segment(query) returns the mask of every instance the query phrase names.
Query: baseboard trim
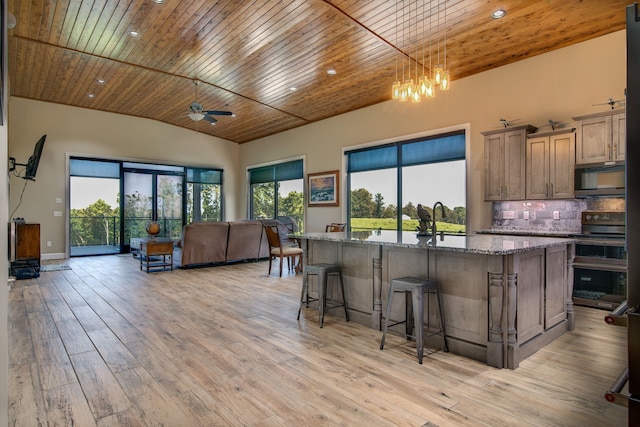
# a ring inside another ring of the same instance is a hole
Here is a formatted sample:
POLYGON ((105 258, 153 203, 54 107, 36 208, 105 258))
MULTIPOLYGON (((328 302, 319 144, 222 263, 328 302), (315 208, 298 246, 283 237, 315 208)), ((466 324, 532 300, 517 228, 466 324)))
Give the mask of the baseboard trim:
POLYGON ((65 253, 49 253, 47 254, 41 254, 41 260, 51 260, 64 259, 66 258, 65 253))

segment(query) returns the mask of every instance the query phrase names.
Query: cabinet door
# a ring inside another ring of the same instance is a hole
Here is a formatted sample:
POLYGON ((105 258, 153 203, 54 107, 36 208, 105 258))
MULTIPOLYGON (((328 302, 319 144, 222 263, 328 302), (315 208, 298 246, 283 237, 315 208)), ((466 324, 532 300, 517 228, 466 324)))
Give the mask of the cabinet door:
POLYGON ((549 137, 549 148, 550 155, 549 159, 550 163, 549 172, 549 197, 565 199, 575 197, 574 188, 575 176, 574 178, 575 155, 575 133, 566 133, 568 134, 555 135, 549 137))
POLYGON ((626 126, 625 113, 612 115, 612 160, 624 160, 626 153, 626 126))
POLYGON ((499 134, 489 135, 485 136, 485 201, 497 201, 502 200, 504 185, 504 165, 505 153, 504 148, 505 134, 501 133, 499 134))
POLYGON ((526 195, 527 199, 544 199, 548 197, 549 191, 548 177, 549 175, 549 137, 529 138, 526 143, 527 148, 526 155, 526 195))
POLYGON ((16 226, 15 255, 16 260, 40 260, 40 224, 26 223, 17 223, 16 226))
POLYGON ((526 166, 525 153, 526 135, 524 131, 515 131, 505 133, 504 146, 504 182, 505 190, 503 194, 503 200, 523 200, 526 196, 526 183, 525 170, 526 166))
POLYGON ((611 116, 607 115, 583 120, 577 123, 576 163, 577 164, 583 164, 607 161, 610 160, 611 152, 612 123, 611 116))

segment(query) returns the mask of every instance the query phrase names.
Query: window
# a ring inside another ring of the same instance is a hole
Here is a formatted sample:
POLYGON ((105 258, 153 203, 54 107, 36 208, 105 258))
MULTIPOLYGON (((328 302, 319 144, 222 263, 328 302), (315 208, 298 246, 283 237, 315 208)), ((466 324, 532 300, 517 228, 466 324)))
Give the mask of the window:
POLYGON ((116 253, 120 253, 121 249, 120 218, 120 166, 119 162, 89 160, 85 159, 70 159, 70 255, 94 255, 116 253))
POLYGON ((147 236, 146 227, 150 220, 161 224, 161 237, 180 239, 184 223, 196 221, 222 221, 222 170, 205 168, 194 168, 181 166, 80 158, 70 158, 70 256, 119 253, 128 251, 131 239, 147 236))
POLYGON ((280 219, 284 222, 293 222, 298 230, 302 230, 303 226, 304 198, 304 187, 303 160, 298 160, 289 162, 249 169, 250 199, 250 219, 280 219))
POLYGON ((222 201, 221 197, 222 185, 222 171, 218 170, 205 169, 187 168, 187 223, 205 221, 222 221, 222 201))
MULTIPOLYGON (((464 232, 466 221, 466 181, 465 136, 464 131, 450 133, 388 144, 345 152, 347 159, 348 222, 351 230, 369 230, 382 229, 414 231, 418 225, 417 205, 421 204, 430 211, 437 200, 445 205, 445 224, 439 224, 439 230, 447 232, 464 232)), ((436 218, 438 222, 443 221, 439 209, 436 218)))

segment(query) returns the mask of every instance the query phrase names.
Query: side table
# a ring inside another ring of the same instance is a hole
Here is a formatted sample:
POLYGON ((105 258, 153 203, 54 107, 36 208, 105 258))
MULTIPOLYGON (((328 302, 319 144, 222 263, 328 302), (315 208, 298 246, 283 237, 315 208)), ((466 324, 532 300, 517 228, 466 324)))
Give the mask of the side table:
POLYGON ((146 264, 146 272, 149 273, 151 268, 157 271, 165 270, 168 266, 172 272, 173 268, 173 241, 159 241, 146 239, 140 240, 140 249, 139 253, 141 271, 146 264), (161 260, 152 258, 155 257, 159 257, 162 256, 161 260))

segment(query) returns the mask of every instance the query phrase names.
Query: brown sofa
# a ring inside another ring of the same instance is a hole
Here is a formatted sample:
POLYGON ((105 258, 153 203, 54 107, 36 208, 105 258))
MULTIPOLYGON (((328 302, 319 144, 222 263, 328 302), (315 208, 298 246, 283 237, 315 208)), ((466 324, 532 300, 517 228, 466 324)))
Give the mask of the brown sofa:
POLYGON ((249 220, 240 220, 228 222, 197 222, 184 225, 181 243, 181 266, 186 267, 228 263, 245 260, 255 260, 269 257, 268 243, 263 228, 262 222, 249 220))

